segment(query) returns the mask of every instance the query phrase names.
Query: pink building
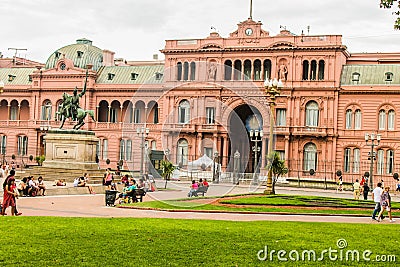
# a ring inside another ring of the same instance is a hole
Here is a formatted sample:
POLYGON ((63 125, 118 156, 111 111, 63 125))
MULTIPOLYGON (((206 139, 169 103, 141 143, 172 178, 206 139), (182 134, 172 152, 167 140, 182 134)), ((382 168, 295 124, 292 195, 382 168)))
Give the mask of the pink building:
POLYGON ((283 80, 283 87, 276 101, 275 112, 274 148, 286 161, 290 171, 288 177, 335 179, 337 170, 341 170, 345 181, 354 181, 370 170, 371 162, 367 157, 372 148, 366 145, 365 134, 381 134, 381 143, 375 146, 374 180, 383 179, 389 183, 394 183, 393 174, 399 170, 394 160, 399 157, 398 120, 397 111, 400 80, 400 54, 349 54, 340 35, 296 35, 285 29, 275 36, 262 29, 262 24, 249 19, 238 24, 237 29, 225 38, 214 32, 202 39, 167 40, 162 52, 165 56, 165 61, 140 62, 115 60, 113 52, 96 48, 89 39, 81 39, 52 53, 44 66, 8 67, 0 68, 0 78, 4 83, 4 91, 0 96, 0 131, 4 158, 9 162, 13 153, 17 161, 27 163, 29 155, 37 156, 43 153, 43 136, 49 127, 58 127, 59 123, 56 113, 64 91, 71 93, 75 87, 83 88, 87 64, 94 65, 89 71, 88 90, 81 100, 81 108, 95 110, 96 122, 88 120, 83 129, 93 130, 100 139, 98 150, 101 166, 106 167, 108 158, 113 169, 121 159, 126 169, 139 170, 142 165, 142 144, 153 150, 169 151, 168 157, 172 162, 185 168, 187 164, 205 154, 212 158, 217 154, 223 171, 232 172, 234 152, 240 152, 240 172, 264 172, 269 138, 269 101, 265 94, 264 80, 276 78, 283 80), (150 134, 141 136, 136 131, 147 127, 150 134), (249 136, 251 131, 262 131, 265 135, 249 136))

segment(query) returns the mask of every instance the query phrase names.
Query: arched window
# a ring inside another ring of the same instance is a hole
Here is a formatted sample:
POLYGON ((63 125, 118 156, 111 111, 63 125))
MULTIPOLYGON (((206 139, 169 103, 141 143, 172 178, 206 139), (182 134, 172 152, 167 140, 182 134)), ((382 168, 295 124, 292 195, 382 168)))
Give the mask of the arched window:
POLYGON ((224 64, 224 79, 227 80, 231 80, 232 78, 232 61, 230 60, 226 60, 224 64))
POLYGON ((315 144, 313 143, 309 143, 304 146, 304 170, 307 171, 311 170, 312 168, 315 172, 316 171, 317 165, 317 149, 315 144))
POLYGON ((14 100, 12 102, 11 100, 10 106, 10 110, 9 119, 12 120, 16 120, 20 119, 18 117, 18 101, 14 100))
POLYGON ((23 156, 27 155, 28 149, 28 137, 26 136, 18 136, 18 138, 17 151, 18 155, 23 156))
POLYGON ((55 120, 57 121, 61 121, 62 119, 62 115, 60 113, 62 106, 62 100, 59 100, 56 105, 56 111, 57 109, 56 116, 55 120))
POLYGON ((115 123, 119 122, 119 118, 118 118, 120 110, 120 105, 119 101, 114 101, 111 103, 110 114, 110 122, 115 123))
POLYGON ((9 120, 9 113, 8 108, 9 102, 8 104, 7 100, 4 99, 0 101, 0 120, 9 120))
POLYGON ((190 119, 190 105, 188 101, 187 100, 183 100, 179 103, 178 118, 178 122, 184 124, 188 123, 190 119))
POLYGON ((180 81, 182 80, 182 64, 183 63, 179 62, 177 64, 177 80, 180 81))
POLYGON ((354 128, 358 130, 362 129, 361 128, 362 114, 360 109, 357 109, 355 112, 355 119, 354 128))
POLYGON ((159 110, 158 103, 154 101, 150 101, 152 102, 149 102, 148 107, 149 112, 148 115, 148 122, 151 123, 155 123, 155 124, 159 122, 159 110))
POLYGON ((308 80, 309 74, 309 62, 306 60, 304 60, 303 63, 303 80, 308 80))
POLYGON ((135 104, 134 111, 134 115, 133 122, 136 123, 142 123, 144 122, 145 114, 145 103, 142 101, 137 101, 135 104))
POLYGON ((388 130, 394 130, 395 126, 395 111, 393 110, 389 110, 388 115, 388 130))
POLYGON ((385 110, 380 110, 379 113, 378 126, 379 130, 384 130, 386 127, 386 114, 385 110))
POLYGON ((324 80, 324 78, 325 64, 324 60, 320 60, 319 62, 318 69, 318 80, 324 80))
POLYGON ((251 68, 252 70, 251 61, 249 60, 245 60, 244 65, 244 79, 246 80, 250 80, 251 78, 251 68))
POLYGON ((97 121, 100 122, 108 122, 108 118, 109 110, 108 105, 109 105, 107 101, 103 100, 99 102, 99 108, 97 117, 97 121))
POLYGON ((311 63, 311 71, 310 75, 311 73, 310 78, 312 80, 316 80, 317 72, 317 64, 316 60, 312 60, 311 63))
POLYGON ((263 64, 264 68, 263 78, 264 80, 268 80, 271 79, 271 61, 269 59, 265 59, 263 64))
POLYGON ((196 72, 196 64, 195 62, 191 62, 190 65, 190 80, 193 80, 191 81, 195 80, 196 72))
POLYGON ((353 115, 353 113, 351 109, 348 109, 346 112, 346 129, 352 129, 353 115))
POLYGON ((254 80, 261 80, 261 61, 258 59, 254 61, 254 80))
POLYGON ((20 104, 19 111, 19 120, 25 120, 25 121, 30 119, 30 113, 29 102, 26 100, 22 100, 20 104))
POLYGON ((309 126, 314 127, 318 126, 319 112, 318 105, 315 101, 311 101, 307 103, 306 108, 306 126, 309 126))
POLYGON ((242 77, 242 64, 240 60, 235 60, 234 65, 234 80, 240 80, 242 79, 241 75, 242 77))
POLYGON ((41 120, 51 120, 51 117, 52 105, 50 100, 46 100, 43 104, 42 109, 42 113, 41 120))
POLYGON ((184 62, 183 69, 183 80, 187 81, 189 76, 189 64, 188 62, 184 62))
POLYGON ((181 139, 178 141, 178 145, 177 150, 178 148, 177 155, 177 163, 180 165, 178 166, 183 166, 187 165, 188 159, 188 143, 186 139, 181 139))
POLYGON ((123 114, 122 121, 126 123, 133 123, 133 106, 132 102, 127 100, 123 103, 122 114, 123 114))

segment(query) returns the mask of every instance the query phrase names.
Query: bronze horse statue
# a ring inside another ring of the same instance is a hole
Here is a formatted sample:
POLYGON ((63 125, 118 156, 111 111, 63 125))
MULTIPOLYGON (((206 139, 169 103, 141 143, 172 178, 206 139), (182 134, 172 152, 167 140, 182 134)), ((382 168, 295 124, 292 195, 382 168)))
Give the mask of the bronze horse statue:
MULTIPOLYGON (((78 130, 86 123, 84 121, 88 114, 95 122, 94 111, 92 110, 85 110, 79 107, 76 110, 76 119, 77 123, 73 126, 73 129, 78 130)), ((68 96, 65 92, 63 95, 63 99, 64 101, 59 111, 55 113, 61 116, 61 124, 59 128, 62 129, 67 118, 71 118, 72 120, 72 114, 65 104, 68 104, 68 96)))

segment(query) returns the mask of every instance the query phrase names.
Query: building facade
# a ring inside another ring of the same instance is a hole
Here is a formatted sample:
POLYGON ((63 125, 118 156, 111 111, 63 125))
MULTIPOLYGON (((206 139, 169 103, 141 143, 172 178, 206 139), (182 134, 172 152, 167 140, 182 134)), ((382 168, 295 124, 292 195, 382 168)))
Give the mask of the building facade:
MULTIPOLYGON (((366 145, 365 134, 381 134, 381 142, 372 148, 376 159, 373 163, 374 176, 393 184, 393 174, 399 170, 395 160, 399 158, 398 117, 400 74, 400 55, 393 53, 370 53, 350 54, 339 35, 296 35, 285 29, 275 36, 262 29, 262 23, 247 19, 237 25, 237 29, 225 38, 214 32, 202 39, 168 40, 161 51, 165 56, 165 61, 129 62, 114 59, 114 52, 95 47, 90 40, 81 39, 52 53, 45 64, 29 64, 0 68, 0 78, 4 83, 3 92, 0 96, 0 128, 3 159, 9 161, 14 159, 22 164, 29 162, 29 156, 42 155, 44 146, 43 137, 48 129, 58 127, 60 118, 57 114, 63 92, 71 93, 76 86, 80 91, 83 87, 88 66, 87 90, 80 103, 83 109, 94 110, 96 121, 87 121, 83 129, 93 130, 100 140, 97 150, 101 167, 114 166, 120 162, 124 167, 135 171, 143 167, 143 155, 153 150, 165 151, 169 160, 183 168, 205 154, 219 162, 223 171, 232 172, 235 151, 240 153, 240 172, 264 172, 267 156, 270 125, 270 106, 263 81, 278 78, 284 83, 275 105, 274 149, 285 159, 289 169, 288 177, 336 179, 337 170, 341 171, 345 182, 358 179, 371 169, 371 146, 366 145), (249 134, 263 131, 257 136, 249 134)), ((71 127, 74 122, 68 122, 66 128, 71 127)))

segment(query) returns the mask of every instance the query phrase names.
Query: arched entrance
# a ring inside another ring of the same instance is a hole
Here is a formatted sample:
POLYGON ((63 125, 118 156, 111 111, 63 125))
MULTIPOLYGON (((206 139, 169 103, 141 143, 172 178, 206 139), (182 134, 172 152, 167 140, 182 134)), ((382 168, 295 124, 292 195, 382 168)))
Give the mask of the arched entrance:
POLYGON ((263 119, 259 110, 253 106, 244 104, 237 107, 231 112, 229 120, 229 141, 231 145, 229 147, 230 149, 229 154, 231 159, 237 150, 240 154, 240 172, 253 173, 258 173, 262 162, 263 156, 261 155, 265 154, 265 147, 262 136, 259 135, 263 127, 263 119), (251 129, 253 132, 253 136, 250 136, 251 129), (259 133, 256 137, 255 132, 259 133))

